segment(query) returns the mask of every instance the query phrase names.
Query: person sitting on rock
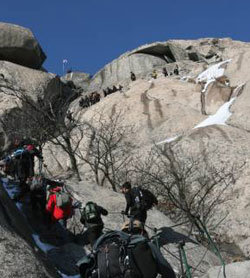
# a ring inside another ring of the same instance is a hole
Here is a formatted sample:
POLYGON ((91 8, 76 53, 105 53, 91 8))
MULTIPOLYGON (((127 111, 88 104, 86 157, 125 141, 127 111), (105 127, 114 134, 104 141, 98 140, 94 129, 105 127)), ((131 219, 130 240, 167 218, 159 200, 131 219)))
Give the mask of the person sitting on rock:
POLYGON ((136 78, 135 74, 131 71, 130 74, 131 81, 135 81, 136 79, 136 78))
POLYGON ((114 84, 112 89, 113 93, 117 92, 118 90, 116 86, 114 84))
POLYGON ((151 75, 152 78, 157 79, 157 74, 156 70, 153 70, 152 74, 151 75))
POLYGON ((79 101, 79 106, 83 108, 84 104, 84 100, 81 96, 81 99, 79 101))
POLYGON ((84 108, 90 107, 91 103, 90 105, 90 100, 88 96, 85 96, 84 101, 84 108))
POLYGON ((95 92, 94 95, 94 103, 95 103, 99 102, 101 98, 99 93, 95 92))
POLYGON ((162 71, 163 74, 166 78, 168 75, 168 73, 166 67, 164 67, 162 71))
POLYGON ((120 84, 118 88, 119 91, 122 92, 123 86, 120 84))
POLYGON ((107 95, 107 92, 104 88, 103 91, 104 97, 108 96, 107 95))
POLYGON ((90 244, 92 246, 102 233, 103 228, 104 226, 103 221, 101 217, 101 215, 105 215, 104 216, 108 215, 108 211, 102 207, 91 201, 89 201, 82 210, 81 215, 80 221, 83 225, 87 227, 87 235, 88 241, 90 244))
POLYGON ((107 95, 113 94, 112 93, 112 89, 108 87, 107 88, 107 95))

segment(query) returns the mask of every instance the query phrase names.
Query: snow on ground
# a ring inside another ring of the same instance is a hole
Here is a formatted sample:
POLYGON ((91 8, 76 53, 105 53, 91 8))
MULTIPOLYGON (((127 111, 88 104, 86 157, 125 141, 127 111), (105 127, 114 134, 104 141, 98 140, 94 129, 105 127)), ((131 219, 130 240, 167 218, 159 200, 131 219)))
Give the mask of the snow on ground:
POLYGON ((52 249, 56 247, 54 246, 49 244, 43 243, 40 239, 39 235, 35 234, 32 235, 32 236, 34 240, 35 241, 37 246, 44 252, 46 253, 52 249))
MULTIPOLYGON (((7 178, 2 178, 2 183, 5 189, 10 197, 11 198, 12 198, 19 192, 18 188, 14 185, 12 185, 9 183, 9 179, 7 178)), ((22 211, 22 207, 23 207, 21 202, 16 202, 16 205, 17 207, 23 215, 26 217, 25 214, 24 215, 22 211)))
POLYGON ((80 278, 81 276, 80 275, 76 275, 70 276, 64 274, 59 271, 58 272, 61 276, 63 278, 80 278))
POLYGON ((201 124, 196 125, 193 129, 200 128, 198 127, 203 127, 217 124, 220 125, 226 125, 225 123, 232 114, 229 109, 230 109, 230 107, 236 98, 232 98, 231 100, 225 103, 219 108, 215 114, 210 116, 205 120, 200 123, 201 124))
POLYGON ((221 77, 224 75, 225 67, 230 61, 231 63, 231 59, 224 61, 214 65, 210 67, 206 70, 199 74, 196 80, 197 84, 199 82, 206 82, 206 83, 202 91, 203 92, 205 92, 209 84, 215 81, 217 77, 218 78, 221 77))
POLYGON ((169 143, 177 139, 179 136, 175 136, 175 137, 168 138, 164 140, 157 143, 155 144, 158 145, 165 143, 169 143))
MULTIPOLYGON (((219 108, 215 114, 210 116, 206 119, 194 127, 193 129, 204 127, 212 125, 226 125, 226 122, 232 114, 230 111, 230 108, 233 102, 235 101, 236 97, 234 97, 229 101, 225 103, 219 108)), ((158 145, 166 143, 169 143, 177 139, 180 136, 176 136, 174 137, 168 138, 164 140, 157 143, 155 144, 158 145)))

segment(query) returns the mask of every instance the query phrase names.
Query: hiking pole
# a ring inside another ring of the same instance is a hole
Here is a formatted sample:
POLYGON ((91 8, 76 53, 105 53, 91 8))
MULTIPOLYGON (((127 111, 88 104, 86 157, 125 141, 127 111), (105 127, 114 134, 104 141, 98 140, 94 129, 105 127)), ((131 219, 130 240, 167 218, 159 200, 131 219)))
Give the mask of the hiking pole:
POLYGON ((178 247, 179 247, 180 256, 182 272, 184 275, 183 277, 190 278, 192 278, 191 271, 190 272, 191 267, 188 263, 186 255, 184 248, 185 244, 184 240, 183 242, 180 243, 178 247), (183 264, 185 265, 186 270, 185 274, 184 272, 184 269, 183 264))

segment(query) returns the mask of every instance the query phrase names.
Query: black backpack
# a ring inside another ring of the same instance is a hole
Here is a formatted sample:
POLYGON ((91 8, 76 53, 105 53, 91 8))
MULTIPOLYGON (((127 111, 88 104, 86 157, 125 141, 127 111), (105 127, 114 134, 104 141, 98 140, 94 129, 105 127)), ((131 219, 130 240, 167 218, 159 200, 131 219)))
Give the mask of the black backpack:
POLYGON ((97 219, 99 217, 98 208, 97 210, 97 205, 93 202, 88 202, 83 210, 82 215, 84 219, 88 222, 90 222, 97 219))
MULTIPOLYGON (((141 248, 149 250, 146 238, 142 236, 136 235, 129 236, 128 234, 121 232, 110 232, 100 237, 95 244, 93 249, 96 254, 96 268, 94 273, 98 272, 98 278, 139 278, 150 277, 152 278, 157 276, 157 270, 154 261, 150 272, 154 272, 149 274, 151 276, 148 276, 143 273, 141 267, 139 270, 135 257, 139 255, 141 248)), ((153 260, 152 254, 151 259, 153 260)))
POLYGON ((154 194, 150 191, 146 189, 143 189, 139 187, 134 187, 133 189, 134 203, 136 208, 139 209, 147 210, 152 209, 152 208, 154 204, 158 204, 158 201, 154 194))
POLYGON ((158 273, 163 276, 161 277, 177 278, 170 264, 166 260, 156 245, 141 235, 129 235, 123 232, 115 231, 110 231, 98 238, 93 247, 92 253, 80 259, 76 264, 78 267, 82 278, 156 278, 158 273))

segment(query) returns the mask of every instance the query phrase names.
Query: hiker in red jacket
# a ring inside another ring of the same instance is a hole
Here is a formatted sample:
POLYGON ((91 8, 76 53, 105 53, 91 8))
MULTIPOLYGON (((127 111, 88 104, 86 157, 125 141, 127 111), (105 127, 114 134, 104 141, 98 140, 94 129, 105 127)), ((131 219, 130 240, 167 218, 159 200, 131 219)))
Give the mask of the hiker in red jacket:
POLYGON ((51 216, 51 220, 52 224, 58 222, 59 222, 61 226, 65 229, 66 229, 67 223, 67 219, 71 217, 73 212, 72 203, 72 199, 67 192, 62 192, 62 187, 58 186, 53 188, 50 191, 50 195, 46 206, 46 210, 51 216))

